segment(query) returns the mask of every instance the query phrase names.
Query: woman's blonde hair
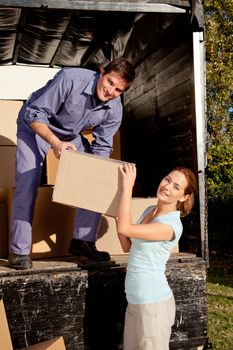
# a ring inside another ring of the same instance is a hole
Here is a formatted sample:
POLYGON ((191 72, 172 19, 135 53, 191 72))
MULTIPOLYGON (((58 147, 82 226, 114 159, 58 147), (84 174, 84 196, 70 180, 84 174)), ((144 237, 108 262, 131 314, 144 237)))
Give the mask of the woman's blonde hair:
POLYGON ((185 190, 185 194, 189 195, 187 199, 183 202, 178 202, 177 205, 177 211, 178 209, 181 213, 182 218, 183 217, 189 214, 193 208, 195 197, 197 190, 197 179, 193 171, 188 168, 181 166, 179 167, 175 167, 173 170, 181 172, 186 178, 188 184, 185 190))

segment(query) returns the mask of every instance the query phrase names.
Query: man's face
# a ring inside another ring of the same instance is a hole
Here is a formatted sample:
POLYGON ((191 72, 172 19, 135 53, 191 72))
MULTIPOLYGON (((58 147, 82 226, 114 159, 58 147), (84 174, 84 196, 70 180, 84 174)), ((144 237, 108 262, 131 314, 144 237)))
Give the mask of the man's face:
POLYGON ((96 90, 97 95, 100 101, 105 102, 109 100, 117 97, 122 94, 124 90, 128 87, 128 83, 116 72, 114 71, 109 72, 111 73, 108 73, 104 74, 102 72, 98 80, 96 90))

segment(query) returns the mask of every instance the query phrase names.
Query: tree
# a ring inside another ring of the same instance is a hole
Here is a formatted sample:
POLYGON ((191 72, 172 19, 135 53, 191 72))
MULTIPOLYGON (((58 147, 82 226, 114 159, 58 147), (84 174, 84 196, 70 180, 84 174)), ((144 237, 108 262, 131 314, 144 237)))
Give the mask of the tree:
POLYGON ((206 66, 207 88, 207 111, 209 140, 211 144, 220 144, 223 142, 233 145, 233 121, 232 117, 233 97, 233 68, 232 70, 233 53, 232 49, 233 43, 233 4, 232 0, 206 0, 204 5, 206 28, 206 66))
POLYGON ((226 144, 220 145, 212 145, 209 155, 209 164, 207 170, 208 197, 209 223, 208 221, 209 238, 210 254, 214 252, 221 255, 228 254, 228 255, 233 254, 232 237, 232 219, 233 197, 233 148, 226 144))
POLYGON ((207 92, 207 117, 208 135, 210 147, 208 151, 208 165, 206 172, 208 189, 209 233, 209 238, 210 252, 214 251, 220 254, 232 254, 232 218, 233 196, 233 90, 233 70, 232 65, 233 53, 232 49, 233 29, 233 5, 232 0, 206 0, 204 5, 206 28, 206 70, 207 92))

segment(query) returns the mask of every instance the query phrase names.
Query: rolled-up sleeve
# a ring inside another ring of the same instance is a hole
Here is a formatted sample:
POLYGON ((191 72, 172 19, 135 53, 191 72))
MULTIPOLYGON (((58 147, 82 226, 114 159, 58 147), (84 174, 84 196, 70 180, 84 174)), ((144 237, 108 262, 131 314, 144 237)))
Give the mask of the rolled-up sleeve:
POLYGON ((65 100, 71 89, 71 85, 65 77, 62 71, 60 71, 53 80, 49 81, 47 85, 37 92, 32 94, 32 95, 28 101, 25 113, 24 118, 25 123, 29 124, 32 122, 39 122, 49 124, 49 118, 56 114, 59 109, 61 105, 65 100))

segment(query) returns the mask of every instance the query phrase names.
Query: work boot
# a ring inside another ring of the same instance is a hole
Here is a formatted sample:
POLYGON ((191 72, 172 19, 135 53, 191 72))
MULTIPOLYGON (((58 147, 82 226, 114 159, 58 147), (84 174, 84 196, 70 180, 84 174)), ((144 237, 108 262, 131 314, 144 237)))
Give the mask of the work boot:
POLYGON ((24 270, 31 269, 32 267, 32 262, 29 256, 30 255, 20 255, 12 253, 10 253, 8 259, 10 266, 11 267, 20 270, 24 270))
POLYGON ((76 239, 72 239, 70 244, 69 251, 72 255, 79 256, 84 256, 90 260, 95 261, 108 261, 110 260, 110 256, 108 252, 103 251, 99 251, 96 249, 95 242, 92 242, 84 241, 76 239))

